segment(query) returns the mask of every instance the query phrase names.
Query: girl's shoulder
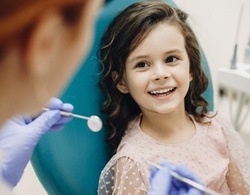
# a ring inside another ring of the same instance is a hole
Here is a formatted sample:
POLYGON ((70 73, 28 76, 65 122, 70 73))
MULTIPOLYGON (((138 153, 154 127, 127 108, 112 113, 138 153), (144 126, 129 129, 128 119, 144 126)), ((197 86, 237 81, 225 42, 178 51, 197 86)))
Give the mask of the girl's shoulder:
POLYGON ((222 114, 218 111, 215 113, 208 113, 211 115, 208 115, 213 117, 207 117, 207 119, 209 122, 209 126, 208 130, 211 131, 217 132, 217 134, 219 130, 224 136, 227 141, 230 139, 230 140, 241 139, 239 134, 236 130, 233 125, 230 121, 229 119, 228 119, 222 114))
MULTIPOLYGON (((218 129, 216 128, 223 129, 234 129, 233 125, 232 124, 229 119, 228 119, 218 111, 216 112, 208 112, 206 117, 203 118, 201 122, 201 124, 209 125, 209 128, 214 128, 218 129)), ((196 122, 198 123, 197 120, 196 122)))
POLYGON ((232 124, 229 119, 228 119, 218 111, 216 112, 212 112, 208 113, 210 117, 211 116, 213 117, 211 118, 210 119, 212 124, 215 126, 219 127, 224 130, 234 130, 234 128, 232 124))
POLYGON ((203 134, 216 139, 225 140, 225 142, 228 138, 229 137, 237 135, 238 133, 235 129, 230 121, 222 114, 218 111, 216 112, 211 112, 207 113, 207 116, 203 118, 204 119, 200 122, 196 121, 193 116, 193 119, 198 129, 201 129, 206 131, 201 131, 203 134))
POLYGON ((127 129, 126 129, 123 137, 118 147, 117 151, 124 150, 131 150, 135 151, 137 147, 138 149, 145 144, 146 139, 145 141, 142 131, 141 133, 140 124, 140 117, 137 117, 137 118, 131 121, 130 122, 127 127, 127 129))

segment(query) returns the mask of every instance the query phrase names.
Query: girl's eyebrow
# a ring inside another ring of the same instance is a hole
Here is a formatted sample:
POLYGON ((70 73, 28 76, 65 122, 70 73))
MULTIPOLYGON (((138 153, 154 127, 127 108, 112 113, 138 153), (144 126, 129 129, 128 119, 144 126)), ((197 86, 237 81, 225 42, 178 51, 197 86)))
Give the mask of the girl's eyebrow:
POLYGON ((138 55, 140 56, 136 56, 132 58, 132 59, 127 62, 129 62, 138 61, 136 60, 144 59, 149 57, 149 55, 138 55))
POLYGON ((179 49, 174 49, 169 51, 168 51, 164 53, 165 55, 168 54, 174 53, 178 53, 182 54, 183 52, 183 50, 179 49))
MULTIPOLYGON (((132 59, 127 62, 129 62, 132 63, 130 62, 136 61, 142 59, 148 58, 150 56, 148 55, 139 55, 132 58, 132 59)), ((164 52, 164 55, 167 55, 173 53, 177 53, 181 54, 184 52, 180 49, 172 49, 174 50, 170 50, 166 52, 164 52)))

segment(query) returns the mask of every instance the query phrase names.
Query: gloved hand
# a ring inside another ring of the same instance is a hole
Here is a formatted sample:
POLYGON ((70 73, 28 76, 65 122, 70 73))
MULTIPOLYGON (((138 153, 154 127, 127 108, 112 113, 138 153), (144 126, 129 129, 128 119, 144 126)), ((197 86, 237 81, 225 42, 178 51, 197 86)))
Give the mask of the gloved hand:
POLYGON ((199 190, 189 185, 174 178, 169 174, 171 170, 177 173, 182 176, 187 178, 197 183, 201 184, 201 181, 195 175, 195 174, 190 171, 183 165, 174 166, 174 165, 168 162, 162 162, 161 164, 163 168, 161 169, 160 170, 154 167, 151 167, 151 172, 150 179, 151 187, 149 190, 148 195, 169 195, 167 194, 174 195, 201 195, 204 193, 199 190))
POLYGON ((70 121, 73 117, 65 117, 60 114, 60 110, 68 112, 72 112, 73 108, 71 104, 64 103, 60 100, 56 98, 52 98, 50 101, 48 106, 51 110, 44 112, 33 120, 30 116, 18 116, 13 118, 8 121, 1 127, 0 132, 0 149, 3 154, 3 158, 0 163, 0 175, 8 182, 14 187, 19 181, 23 173, 24 169, 29 161, 32 155, 33 151, 43 134, 50 130, 51 131, 57 131, 63 129, 64 125, 70 121))

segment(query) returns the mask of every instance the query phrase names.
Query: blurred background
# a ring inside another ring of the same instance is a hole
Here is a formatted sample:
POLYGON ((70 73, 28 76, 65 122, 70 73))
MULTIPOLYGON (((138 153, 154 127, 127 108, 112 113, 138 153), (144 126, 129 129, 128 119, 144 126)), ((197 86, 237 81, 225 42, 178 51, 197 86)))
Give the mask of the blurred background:
MULTIPOLYGON (((232 113, 234 114, 238 105, 238 94, 234 90, 231 97, 233 97, 231 102, 229 94, 231 93, 231 89, 220 83, 219 72, 220 68, 230 67, 231 60, 233 56, 234 47, 236 40, 237 28, 239 27, 237 43, 238 42, 237 60, 239 63, 243 63, 245 59, 245 53, 250 37, 250 27, 249 23, 250 15, 250 0, 245 0, 243 5, 241 0, 174 0, 178 7, 185 11, 189 14, 189 22, 192 28, 195 32, 200 42, 202 48, 207 58, 211 73, 213 82, 214 92, 215 110, 217 110, 228 119, 230 119, 230 104, 232 107, 232 113), (239 18, 241 9, 242 11, 241 19, 239 24, 239 18)), ((19 195, 46 195, 46 193, 36 176, 30 163, 26 168, 23 176, 18 186, 14 188, 14 194, 19 195)), ((250 117, 249 113, 245 120, 237 130, 245 141, 246 142, 246 146, 250 148, 250 117)), ((243 103, 242 111, 245 112, 250 109, 249 100, 243 103)), ((243 88, 249 88, 250 83, 244 83, 243 88)))

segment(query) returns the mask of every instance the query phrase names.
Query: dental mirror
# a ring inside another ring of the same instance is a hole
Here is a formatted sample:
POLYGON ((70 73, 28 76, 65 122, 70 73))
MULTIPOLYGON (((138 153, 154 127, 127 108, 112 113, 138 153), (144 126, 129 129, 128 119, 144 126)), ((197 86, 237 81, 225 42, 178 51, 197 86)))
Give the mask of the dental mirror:
MULTIPOLYGON (((103 126, 102 120, 97 116, 93 115, 89 117, 84 116, 76 114, 63 111, 60 111, 60 114, 64 116, 71 116, 77 118, 84 119, 82 120, 87 120, 87 124, 89 129, 94 132, 97 132, 101 130, 103 126)), ((48 108, 42 108, 43 111, 47 111, 51 109, 48 108)))

